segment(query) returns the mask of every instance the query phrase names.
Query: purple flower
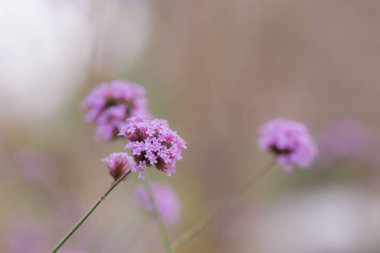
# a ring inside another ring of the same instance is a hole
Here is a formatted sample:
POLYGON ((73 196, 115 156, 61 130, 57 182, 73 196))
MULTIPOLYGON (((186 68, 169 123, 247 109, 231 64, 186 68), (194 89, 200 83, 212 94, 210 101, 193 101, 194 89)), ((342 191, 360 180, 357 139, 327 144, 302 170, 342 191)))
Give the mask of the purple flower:
POLYGON ((10 225, 8 233, 7 243, 8 248, 7 252, 14 253, 23 253, 27 252, 31 253, 48 252, 48 248, 46 243, 49 238, 49 234, 47 228, 42 224, 37 222, 20 219, 22 220, 13 221, 10 225))
POLYGON ((320 166, 331 166, 334 162, 347 159, 357 160, 365 163, 371 159, 371 151, 376 149, 377 136, 373 131, 360 122, 348 119, 340 119, 329 124, 320 134, 317 139, 320 152, 319 160, 320 166))
POLYGON ((135 163, 132 157, 130 156, 126 153, 112 153, 111 155, 106 158, 105 158, 101 161, 105 162, 111 176, 116 180, 120 177, 127 171, 135 167, 135 163))
POLYGON ((158 119, 150 119, 139 117, 129 118, 126 125, 121 128, 120 135, 123 135, 126 139, 130 141, 126 146, 126 149, 130 150, 137 164, 133 171, 139 171, 139 177, 144 179, 144 168, 155 165, 157 169, 164 172, 169 176, 175 172, 175 165, 177 160, 182 160, 181 151, 186 148, 186 142, 174 131, 170 129, 167 121, 158 119))
POLYGON ((311 163, 317 155, 317 148, 314 141, 308 132, 308 130, 304 124, 295 121, 285 120, 280 118, 269 122, 260 129, 260 136, 258 146, 263 150, 270 151, 277 156, 278 163, 283 166, 286 171, 291 172, 294 166, 298 166, 302 168, 306 168, 310 166, 311 163))
POLYGON ((145 90, 142 86, 128 82, 117 80, 109 82, 111 84, 104 83, 93 89, 93 90, 84 100, 81 105, 86 112, 85 119, 89 122, 95 122, 97 126, 96 131, 95 138, 99 140, 111 140, 117 137, 119 132, 119 128, 128 118, 141 115, 147 115, 147 101, 145 95, 145 90))
MULTIPOLYGON (((11 222, 8 230, 6 244, 7 242, 7 253, 33 253, 50 252, 51 248, 51 234, 49 234, 49 229, 42 223, 35 221, 20 219, 11 222)), ((59 250, 59 253, 86 253, 86 251, 70 249, 66 249, 62 248, 64 249, 59 250)))
MULTIPOLYGON (((171 186, 165 184, 153 183, 151 184, 153 193, 159 214, 165 224, 175 224, 179 220, 180 214, 180 206, 178 197, 176 193, 171 186)), ((148 213, 152 215, 154 214, 151 201, 143 185, 140 185, 135 188, 134 196, 136 200, 148 213)))

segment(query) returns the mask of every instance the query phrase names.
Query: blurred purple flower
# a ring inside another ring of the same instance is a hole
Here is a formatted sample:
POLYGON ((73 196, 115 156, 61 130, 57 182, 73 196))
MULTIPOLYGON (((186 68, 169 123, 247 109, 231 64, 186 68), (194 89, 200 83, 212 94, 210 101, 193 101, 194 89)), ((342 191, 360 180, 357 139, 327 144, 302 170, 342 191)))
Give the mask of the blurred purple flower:
POLYGON ((120 126, 127 119, 134 116, 144 115, 148 115, 147 106, 147 101, 145 95, 145 90, 142 86, 128 82, 119 80, 110 81, 110 84, 104 83, 93 89, 91 93, 85 98, 81 105, 86 112, 85 120, 89 122, 95 122, 97 126, 95 137, 99 140, 112 140, 118 136, 120 126))
POLYGON ((132 157, 130 156, 126 153, 112 153, 111 155, 106 158, 102 159, 103 162, 105 162, 111 176, 116 180, 120 177, 127 171, 135 167, 135 163, 132 157))
MULTIPOLYGON (((21 219, 21 220, 14 221, 10 224, 7 236, 7 253, 33 253, 50 252, 52 245, 50 246, 51 240, 48 228, 42 223, 34 221, 21 219)), ((86 251, 71 249, 63 249, 58 252, 63 253, 86 253, 86 251)))
POLYGON ((369 154, 374 146, 376 137, 374 133, 369 129, 358 122, 347 119, 341 119, 343 120, 338 120, 330 124, 319 136, 317 140, 321 155, 319 160, 323 165, 328 166, 337 160, 350 158, 364 161, 368 159, 369 154))
POLYGON ((46 244, 48 235, 47 229, 40 224, 36 222, 18 220, 11 224, 8 233, 8 253, 34 253, 49 252, 46 244))
MULTIPOLYGON (((180 205, 178 197, 175 191, 170 185, 157 183, 152 183, 151 185, 159 214, 165 224, 174 224, 179 221, 180 215, 180 205)), ((152 215, 154 214, 151 202, 149 196, 146 191, 144 185, 140 185, 135 188, 134 196, 136 200, 148 213, 152 215)))
POLYGON ((182 150, 186 148, 186 142, 174 131, 170 129, 167 121, 165 120, 141 118, 142 117, 135 117, 128 120, 126 125, 121 128, 120 135, 123 135, 126 139, 130 141, 125 148, 131 151, 137 164, 133 171, 139 171, 139 178, 144 178, 145 176, 144 171, 145 167, 155 165, 157 169, 166 173, 166 175, 171 176, 175 171, 175 167, 176 161, 182 159, 182 150))
POLYGON ((263 150, 269 151, 276 155, 278 163, 283 166, 286 171, 291 172, 294 166, 298 166, 301 168, 305 168, 309 167, 311 163, 317 155, 317 148, 314 141, 308 132, 308 130, 304 124, 295 121, 285 120, 281 118, 269 122, 262 127, 259 131, 260 135, 258 146, 263 150))

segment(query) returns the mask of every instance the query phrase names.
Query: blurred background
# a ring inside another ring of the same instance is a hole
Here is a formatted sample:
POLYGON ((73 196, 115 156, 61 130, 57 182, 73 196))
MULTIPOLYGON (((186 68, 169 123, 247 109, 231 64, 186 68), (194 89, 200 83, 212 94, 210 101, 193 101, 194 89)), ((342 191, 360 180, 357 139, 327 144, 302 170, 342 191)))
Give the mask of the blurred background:
MULTIPOLYGON (((151 175, 156 181, 170 183, 176 190, 181 202, 181 217, 178 223, 169 227, 171 238, 175 239, 217 204, 242 181, 270 160, 270 156, 256 149, 257 129, 268 120, 283 117, 305 122, 318 143, 320 154, 310 170, 297 170, 289 174, 279 168, 250 189, 237 203, 179 252, 304 253, 380 253, 380 159, 378 155, 380 124, 379 110, 380 82, 380 2, 373 0, 224 0, 202 1, 148 0, 28 0, 0 0, 0 100, 3 105, 0 113, 0 252, 21 253, 48 252, 84 213, 112 181, 100 159, 123 150, 124 142, 97 142, 93 140, 95 126, 84 122, 80 102, 99 82, 117 79, 131 80, 146 87, 152 114, 159 118, 166 118, 189 144, 175 176, 168 178, 161 173, 152 171, 151 175)), ((65 246, 66 252, 157 252, 162 247, 155 222, 137 205, 131 194, 139 182, 136 176, 118 187, 88 221, 65 246)))

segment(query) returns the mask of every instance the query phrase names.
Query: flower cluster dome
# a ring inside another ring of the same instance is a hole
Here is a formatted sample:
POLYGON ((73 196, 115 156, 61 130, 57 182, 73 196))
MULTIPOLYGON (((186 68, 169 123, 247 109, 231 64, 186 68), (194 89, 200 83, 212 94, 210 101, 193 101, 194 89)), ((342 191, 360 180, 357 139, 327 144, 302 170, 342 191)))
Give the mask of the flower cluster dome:
POLYGON ((170 129, 167 121, 160 119, 152 119, 140 117, 134 117, 129 119, 125 125, 121 128, 120 135, 124 136, 129 142, 126 146, 126 149, 131 151, 132 154, 136 163, 135 171, 139 171, 140 178, 144 178, 144 168, 147 167, 154 166, 159 170, 164 172, 169 176, 175 172, 175 167, 176 161, 182 159, 182 150, 186 148, 186 142, 174 131, 170 129))
POLYGON ((106 165, 109 171, 109 174, 116 180, 118 179, 125 173, 129 170, 135 167, 135 163, 132 157, 127 154, 129 153, 112 153, 112 154, 102 160, 106 165))
POLYGON ((286 171, 292 171, 293 167, 297 166, 301 168, 305 168, 309 167, 311 163, 317 155, 317 148, 315 142, 309 133, 307 128, 304 124, 294 121, 286 120, 281 118, 269 122, 262 127, 259 131, 260 135, 258 145, 263 150, 270 151, 277 157, 278 163, 282 165, 286 171))
POLYGON ((82 107, 86 112, 85 119, 89 122, 95 122, 97 126, 95 136, 96 139, 101 140, 111 140, 117 137, 119 132, 119 128, 128 118, 140 115, 148 115, 147 106, 147 101, 145 95, 145 90, 142 86, 125 81, 115 80, 108 83, 104 83, 93 89, 93 91, 86 97, 82 103, 82 107))

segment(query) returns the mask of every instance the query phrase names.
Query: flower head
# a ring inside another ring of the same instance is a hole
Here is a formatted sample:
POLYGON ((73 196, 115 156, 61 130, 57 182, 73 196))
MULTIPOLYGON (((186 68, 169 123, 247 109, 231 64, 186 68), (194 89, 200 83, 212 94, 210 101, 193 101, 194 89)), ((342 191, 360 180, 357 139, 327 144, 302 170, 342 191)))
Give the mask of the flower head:
POLYGON ((147 115, 147 103, 145 95, 145 90, 142 86, 128 82, 118 80, 114 80, 110 84, 104 83, 93 89, 93 90, 84 100, 81 105, 86 112, 85 119, 89 122, 95 122, 97 126, 95 137, 99 140, 112 140, 118 136, 120 126, 127 118, 142 115, 147 115))
POLYGON ((116 180, 120 178, 125 172, 133 168, 135 165, 133 158, 126 153, 112 153, 111 155, 106 158, 105 158, 101 161, 105 162, 111 176, 116 180))
MULTIPOLYGON (((158 212, 164 223, 168 224, 172 224, 176 223, 179 219, 180 215, 180 206, 178 197, 176 193, 171 186, 166 184, 153 183, 151 184, 154 198, 156 203, 158 212)), ((154 213, 153 207, 148 194, 143 185, 139 185, 134 192, 134 196, 136 200, 149 214, 153 215, 154 213)))
POLYGON ((140 171, 140 178, 144 178, 144 168, 154 165, 159 170, 164 172, 169 176, 175 172, 175 165, 177 160, 182 160, 181 151, 186 148, 186 142, 174 131, 170 129, 167 121, 158 119, 150 119, 139 117, 133 117, 128 120, 125 126, 121 128, 120 134, 130 141, 126 146, 126 149, 130 150, 137 164, 133 171, 140 171))
POLYGON ((295 121, 285 120, 280 118, 269 122, 260 129, 260 136, 258 144, 261 149, 264 150, 270 151, 277 156, 278 163, 282 165, 286 171, 291 171, 295 165, 303 168, 307 168, 317 155, 317 148, 314 141, 308 132, 306 126, 301 123, 295 121))

